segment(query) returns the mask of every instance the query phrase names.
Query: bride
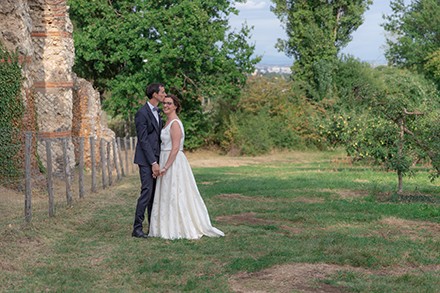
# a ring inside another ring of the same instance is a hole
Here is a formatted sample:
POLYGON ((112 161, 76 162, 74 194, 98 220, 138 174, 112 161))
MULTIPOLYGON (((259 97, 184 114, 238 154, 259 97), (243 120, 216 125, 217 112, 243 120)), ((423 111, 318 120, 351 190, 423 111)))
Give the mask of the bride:
POLYGON ((149 233, 149 237, 159 237, 167 239, 196 239, 200 238, 204 235, 212 237, 217 237, 224 236, 223 232, 212 226, 207 209, 197 187, 191 168, 187 159, 183 152, 184 136, 184 130, 182 122, 178 118, 177 114, 180 110, 180 101, 175 95, 168 95, 163 102, 163 111, 167 117, 167 121, 165 126, 161 133, 161 143, 160 163, 162 167, 160 176, 157 180, 149 233))

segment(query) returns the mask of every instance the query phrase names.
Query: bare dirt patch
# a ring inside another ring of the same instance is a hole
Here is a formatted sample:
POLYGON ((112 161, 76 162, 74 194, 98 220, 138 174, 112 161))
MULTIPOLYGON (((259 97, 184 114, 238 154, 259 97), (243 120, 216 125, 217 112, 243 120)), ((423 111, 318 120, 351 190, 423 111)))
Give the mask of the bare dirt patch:
POLYGON ((242 293, 253 292, 278 292, 282 293, 286 292, 321 293, 326 293, 347 292, 348 290, 342 286, 329 285, 322 281, 340 272, 355 272, 362 275, 394 275, 398 276, 406 274, 418 275, 427 272, 436 272, 440 269, 439 265, 432 266, 412 267, 396 267, 377 270, 369 270, 357 267, 318 263, 319 264, 299 263, 279 265, 258 272, 250 273, 243 272, 236 274, 229 279, 229 283, 233 291, 242 293))

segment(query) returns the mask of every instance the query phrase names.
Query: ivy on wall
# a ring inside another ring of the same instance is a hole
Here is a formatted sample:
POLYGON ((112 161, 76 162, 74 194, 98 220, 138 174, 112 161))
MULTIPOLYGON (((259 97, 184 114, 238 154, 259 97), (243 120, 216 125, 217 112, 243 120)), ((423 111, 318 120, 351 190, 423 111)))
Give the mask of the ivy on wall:
POLYGON ((23 80, 21 67, 19 62, 17 53, 12 53, 7 50, 0 43, 0 185, 10 185, 15 183, 22 175, 23 163, 19 153, 22 151, 22 129, 24 109, 22 98, 20 94, 23 80))

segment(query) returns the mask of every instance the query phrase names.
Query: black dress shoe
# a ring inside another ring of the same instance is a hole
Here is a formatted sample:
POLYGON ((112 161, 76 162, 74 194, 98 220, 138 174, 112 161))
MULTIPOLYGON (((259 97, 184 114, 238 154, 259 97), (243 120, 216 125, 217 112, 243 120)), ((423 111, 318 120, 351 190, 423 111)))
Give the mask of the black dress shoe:
POLYGON ((133 231, 132 233, 132 237, 141 238, 148 238, 148 235, 142 232, 144 231, 141 230, 136 230, 138 231, 133 231))

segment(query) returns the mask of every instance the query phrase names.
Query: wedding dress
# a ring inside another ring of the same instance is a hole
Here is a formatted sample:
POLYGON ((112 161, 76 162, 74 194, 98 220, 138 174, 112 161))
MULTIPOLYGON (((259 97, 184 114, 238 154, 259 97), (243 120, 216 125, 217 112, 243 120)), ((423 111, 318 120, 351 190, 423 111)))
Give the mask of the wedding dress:
POLYGON ((161 132, 161 141, 162 139, 160 158, 160 162, 162 166, 166 163, 172 147, 170 130, 173 123, 179 123, 182 133, 179 151, 174 161, 164 175, 157 179, 155 194, 150 225, 149 236, 154 237, 159 237, 167 239, 196 239, 200 238, 204 235, 212 237, 217 237, 224 236, 223 232, 212 226, 207 209, 200 194, 188 160, 183 152, 184 136, 184 130, 183 125, 180 120, 176 119, 170 122, 161 132))

